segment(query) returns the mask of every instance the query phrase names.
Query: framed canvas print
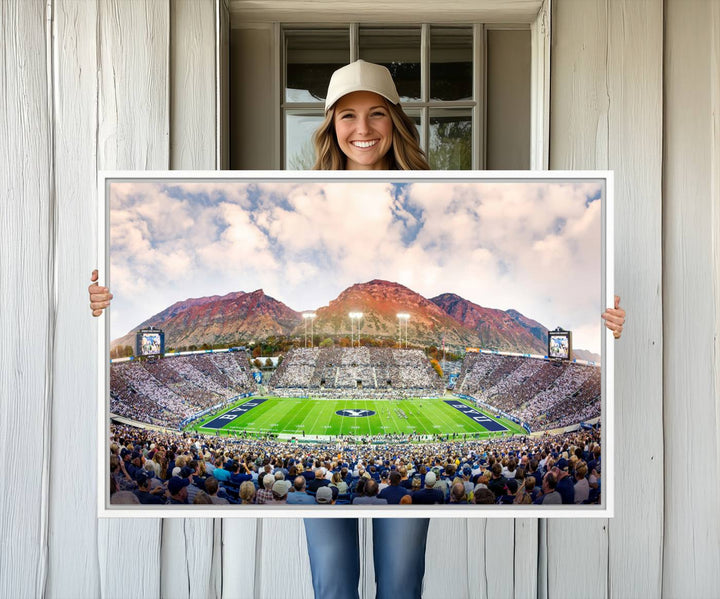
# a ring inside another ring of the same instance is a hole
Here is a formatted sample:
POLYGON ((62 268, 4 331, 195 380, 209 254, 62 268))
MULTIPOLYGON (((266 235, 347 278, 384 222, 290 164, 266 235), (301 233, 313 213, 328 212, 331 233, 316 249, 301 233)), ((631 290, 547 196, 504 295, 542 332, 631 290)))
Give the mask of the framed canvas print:
POLYGON ((610 517, 613 513, 613 339, 599 315, 613 303, 612 254, 612 173, 606 172, 106 172, 100 174, 100 280, 115 296, 99 322, 98 513, 105 517, 346 517, 350 516, 455 517, 610 517))

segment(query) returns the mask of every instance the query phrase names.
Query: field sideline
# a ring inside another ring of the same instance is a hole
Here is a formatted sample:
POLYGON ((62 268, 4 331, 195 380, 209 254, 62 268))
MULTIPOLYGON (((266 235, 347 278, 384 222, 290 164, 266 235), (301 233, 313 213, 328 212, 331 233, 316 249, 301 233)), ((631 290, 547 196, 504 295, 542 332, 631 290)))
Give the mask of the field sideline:
MULTIPOLYGON (((487 428, 443 399, 371 400, 338 400, 295 398, 256 397, 242 400, 217 413, 190 425, 189 429, 208 434, 276 433, 281 435, 330 436, 346 435, 359 436, 414 433, 419 435, 450 434, 456 433, 483 437, 498 436, 501 432, 488 432, 488 427, 502 429, 504 434, 527 433, 522 427, 506 419, 491 417, 484 411, 478 410, 478 419, 487 421, 487 428), (347 410, 346 415, 337 415, 341 410, 347 410)), ((453 403, 459 406, 474 407, 471 403, 457 398, 451 398, 453 403)))

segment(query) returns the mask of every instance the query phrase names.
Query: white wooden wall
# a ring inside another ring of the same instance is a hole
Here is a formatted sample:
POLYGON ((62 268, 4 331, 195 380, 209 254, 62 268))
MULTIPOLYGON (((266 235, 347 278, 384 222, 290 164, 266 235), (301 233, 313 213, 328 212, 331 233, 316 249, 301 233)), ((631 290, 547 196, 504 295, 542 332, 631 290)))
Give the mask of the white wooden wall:
MULTIPOLYGON (((95 516, 95 321, 90 319, 85 289, 95 261, 96 169, 211 169, 221 165, 228 142, 222 133, 224 106, 217 94, 217 22, 228 23, 224 0, 7 0, 0 3, 2 77, 0 81, 0 361, 0 597, 160 597, 312 597, 302 521, 261 520, 178 520, 98 521, 95 516)), ((425 593, 426 598, 545 597, 716 597, 720 582, 720 366, 720 2, 700 0, 554 0, 552 30, 550 164, 552 168, 613 169, 616 173, 616 286, 630 315, 626 331, 616 350, 616 464, 631 464, 616 470, 616 518, 602 521, 466 520, 432 521, 429 536, 425 593)), ((361 585, 365 596, 373 596, 372 562, 365 558, 361 585)), ((363 537, 368 557, 370 531, 364 522, 363 537)))

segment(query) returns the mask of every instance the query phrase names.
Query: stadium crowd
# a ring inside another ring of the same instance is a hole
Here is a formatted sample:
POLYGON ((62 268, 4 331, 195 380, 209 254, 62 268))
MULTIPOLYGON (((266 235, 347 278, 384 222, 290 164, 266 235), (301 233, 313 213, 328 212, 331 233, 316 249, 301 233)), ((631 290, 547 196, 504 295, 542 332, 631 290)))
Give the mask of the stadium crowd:
POLYGON ((257 386, 251 375, 246 352, 204 354, 165 357, 157 360, 137 360, 110 364, 110 412, 153 425, 176 427, 183 419, 240 394, 256 390, 257 386))
MULTIPOLYGON (((468 353, 464 360, 455 390, 475 397, 488 406, 513 415, 530 426, 532 430, 550 430, 593 419, 600 415, 600 367, 499 354, 468 353)), ((246 352, 178 356, 152 361, 131 361, 111 364, 111 413, 154 425, 176 427, 185 419, 239 394, 257 390, 246 352)), ((397 399, 438 396, 442 393, 442 383, 422 351, 362 347, 358 348, 307 348, 290 350, 269 381, 270 392, 281 397, 305 397, 339 399, 397 399)))
POLYGON ((538 437, 519 436, 485 441, 459 441, 419 444, 378 443, 371 445, 357 445, 344 442, 323 445, 290 443, 273 440, 234 439, 160 432, 112 424, 110 440, 110 500, 112 504, 197 504, 278 505, 509 504, 530 505, 599 503, 602 475, 602 455, 599 429, 538 437))
POLYGON ((280 396, 295 396, 304 395, 323 396, 322 390, 331 390, 337 395, 343 393, 342 397, 356 397, 355 391, 361 390, 364 397, 398 398, 416 396, 419 389, 425 394, 441 392, 442 381, 432 367, 423 351, 415 349, 400 349, 360 347, 356 348, 314 348, 294 349, 288 352, 282 363, 268 383, 272 392, 280 396))
POLYGON ((531 426, 532 431, 563 427, 600 416, 601 404, 601 372, 599 367, 573 363, 497 354, 469 353, 465 358, 455 390, 474 397, 491 406, 514 415, 531 426))

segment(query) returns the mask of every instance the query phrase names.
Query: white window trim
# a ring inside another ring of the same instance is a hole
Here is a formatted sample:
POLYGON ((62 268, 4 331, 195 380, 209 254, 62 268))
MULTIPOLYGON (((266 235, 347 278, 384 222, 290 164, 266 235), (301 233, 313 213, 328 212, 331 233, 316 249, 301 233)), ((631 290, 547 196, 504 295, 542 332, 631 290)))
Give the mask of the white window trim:
MULTIPOLYGON (((324 19, 319 18, 317 0, 312 3, 317 12, 304 12, 296 5, 291 13, 282 7, 288 3, 275 0, 248 1, 244 0, 230 0, 229 7, 232 27, 243 26, 239 23, 273 21, 274 51, 273 61, 277 74, 273 100, 280 141, 274 148, 275 169, 284 169, 284 119, 281 104, 283 100, 283 62, 281 42, 282 37, 279 19, 287 24, 310 25, 309 20, 322 20, 326 23, 381 21, 387 24, 399 22, 403 15, 411 14, 425 22, 455 24, 465 19, 498 23, 507 22, 530 25, 531 35, 531 136, 530 170, 547 170, 549 166, 550 56, 551 0, 538 0, 536 6, 521 13, 500 0, 486 0, 468 11, 466 2, 459 2, 454 6, 444 5, 441 12, 420 9, 419 2, 416 13, 408 7, 413 2, 375 2, 373 12, 368 11, 365 4, 356 6, 357 2, 347 2, 343 5, 346 12, 326 11, 324 19)), ((485 101, 474 107, 473 121, 485 136, 485 101)), ((484 149, 486 141, 483 137, 480 143, 473 143, 473 165, 485 164, 484 149)), ((473 84, 474 98, 485 98, 485 80, 475 77, 473 84)), ((485 44, 474 38, 474 60, 485 62, 484 50, 485 44)), ((474 36, 486 35, 486 27, 475 28, 474 36)), ((358 25, 352 25, 350 31, 351 38, 358 35, 358 25)), ((352 56, 357 45, 351 42, 351 60, 358 58, 352 56)))
POLYGON ((550 98, 550 58, 551 36, 551 0, 544 0, 541 8, 531 26, 531 139, 530 168, 534 170, 549 170, 549 130, 550 98))

